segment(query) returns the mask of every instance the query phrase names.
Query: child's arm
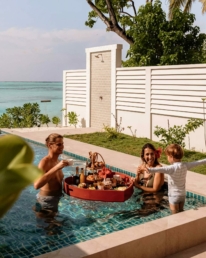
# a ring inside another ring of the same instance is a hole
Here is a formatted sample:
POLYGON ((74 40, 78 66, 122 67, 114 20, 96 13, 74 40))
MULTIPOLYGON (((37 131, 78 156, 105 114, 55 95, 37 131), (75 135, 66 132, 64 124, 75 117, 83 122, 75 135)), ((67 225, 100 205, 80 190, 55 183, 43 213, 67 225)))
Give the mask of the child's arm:
POLYGON ((157 173, 155 172, 169 174, 173 174, 173 173, 175 170, 173 165, 169 165, 169 166, 162 167, 152 168, 146 168, 145 170, 150 173, 157 173))
POLYGON ((192 162, 184 162, 184 163, 186 166, 188 170, 193 167, 206 164, 206 159, 201 159, 203 160, 200 160, 192 162))

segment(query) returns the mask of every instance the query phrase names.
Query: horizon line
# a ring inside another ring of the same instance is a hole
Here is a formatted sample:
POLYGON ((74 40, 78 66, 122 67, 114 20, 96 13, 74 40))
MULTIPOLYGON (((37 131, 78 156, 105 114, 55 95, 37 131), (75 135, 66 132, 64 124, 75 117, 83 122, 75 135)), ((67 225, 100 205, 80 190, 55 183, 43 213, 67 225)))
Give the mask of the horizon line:
POLYGON ((64 82, 62 81, 0 81, 1 82, 64 82))

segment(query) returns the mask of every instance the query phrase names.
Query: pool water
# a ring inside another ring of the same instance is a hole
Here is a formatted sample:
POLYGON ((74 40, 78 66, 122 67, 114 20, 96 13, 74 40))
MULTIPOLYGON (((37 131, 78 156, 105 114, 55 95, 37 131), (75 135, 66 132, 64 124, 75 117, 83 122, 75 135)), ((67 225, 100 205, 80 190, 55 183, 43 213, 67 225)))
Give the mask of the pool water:
MULTIPOLYGON (((157 195, 149 194, 142 194, 140 190, 135 189, 131 198, 123 203, 109 203, 80 200, 66 195, 62 197, 59 203, 59 213, 55 216, 52 214, 42 214, 34 211, 36 206, 36 196, 37 192, 32 185, 23 191, 19 199, 8 213, 0 221, 0 257, 6 258, 29 257, 37 256, 63 247, 94 238, 127 228, 170 215, 167 197, 167 190, 157 195)), ((187 193, 185 210, 191 209, 195 209, 205 204, 205 198, 191 193, 187 193)), ((30 143, 35 152, 35 164, 38 164, 39 160, 47 154, 47 148, 38 145, 30 143)), ((63 170, 65 178, 73 173, 75 168, 70 167, 63 170)), ((75 166, 84 167, 84 161, 75 159, 75 166)))

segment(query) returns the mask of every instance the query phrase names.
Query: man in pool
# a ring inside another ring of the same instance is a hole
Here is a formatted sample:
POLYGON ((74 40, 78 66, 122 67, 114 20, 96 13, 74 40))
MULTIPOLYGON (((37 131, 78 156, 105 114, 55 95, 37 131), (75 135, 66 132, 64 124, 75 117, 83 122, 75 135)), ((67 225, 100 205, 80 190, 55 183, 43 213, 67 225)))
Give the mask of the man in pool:
POLYGON ((39 163, 38 167, 43 170, 44 174, 40 178, 34 182, 34 189, 41 189, 37 195, 37 200, 36 211, 45 210, 50 210, 54 212, 58 212, 58 204, 60 199, 62 195, 62 183, 64 175, 63 176, 62 168, 69 165, 69 161, 63 160, 59 161, 58 156, 63 153, 64 145, 63 140, 63 136, 58 134, 53 133, 49 135, 46 139, 46 145, 48 148, 48 155, 42 158, 39 163))

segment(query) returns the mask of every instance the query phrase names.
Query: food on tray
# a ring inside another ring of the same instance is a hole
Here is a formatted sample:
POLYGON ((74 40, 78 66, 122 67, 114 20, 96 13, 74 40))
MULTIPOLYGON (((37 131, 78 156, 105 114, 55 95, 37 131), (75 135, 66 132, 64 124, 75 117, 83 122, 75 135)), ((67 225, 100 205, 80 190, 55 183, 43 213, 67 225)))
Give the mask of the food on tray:
POLYGON ((105 190, 112 189, 112 182, 108 180, 104 182, 104 188, 105 190))
MULTIPOLYGON (((123 202, 130 198, 133 192, 133 188, 132 184, 128 185, 128 188, 125 184, 124 186, 118 184, 115 187, 115 180, 117 184, 119 182, 114 178, 104 178, 103 181, 87 181, 85 185, 85 183, 81 183, 77 185, 73 185, 73 177, 71 176, 67 178, 66 178, 64 182, 64 190, 68 195, 82 199, 95 201, 116 202, 123 202)), ((117 173, 115 174, 120 174, 121 176, 121 173, 117 173)), ((93 174, 96 176, 98 175, 93 174)), ((94 175, 89 175, 92 176, 94 175)))
POLYGON ((94 176, 92 175, 88 175, 86 178, 86 180, 90 181, 94 181, 94 176))
POLYGON ((112 178, 111 182, 112 180, 112 187, 116 187, 117 185, 117 180, 114 178, 112 178))
POLYGON ((89 186, 88 189, 91 190, 95 190, 97 189, 93 186, 89 186))
POLYGON ((110 170, 111 169, 106 168, 102 168, 98 173, 100 177, 105 178, 105 177, 108 178, 112 178, 115 173, 110 170))
POLYGON ((123 191, 127 189, 127 187, 123 186, 119 187, 117 187, 116 190, 121 191, 123 191))
POLYGON ((86 188, 86 183, 80 183, 78 186, 78 188, 86 188))
POLYGON ((104 188, 104 190, 108 190, 112 189, 112 186, 108 185, 105 185, 104 188))
POLYGON ((98 183, 97 188, 100 190, 104 190, 104 184, 100 185, 98 183))
POLYGON ((88 175, 86 178, 86 180, 91 182, 98 181, 102 181, 103 180, 99 175, 95 174, 93 175, 88 175))
POLYGON ((118 181, 121 181, 122 179, 122 177, 121 176, 117 174, 118 175, 115 175, 112 177, 118 181))

